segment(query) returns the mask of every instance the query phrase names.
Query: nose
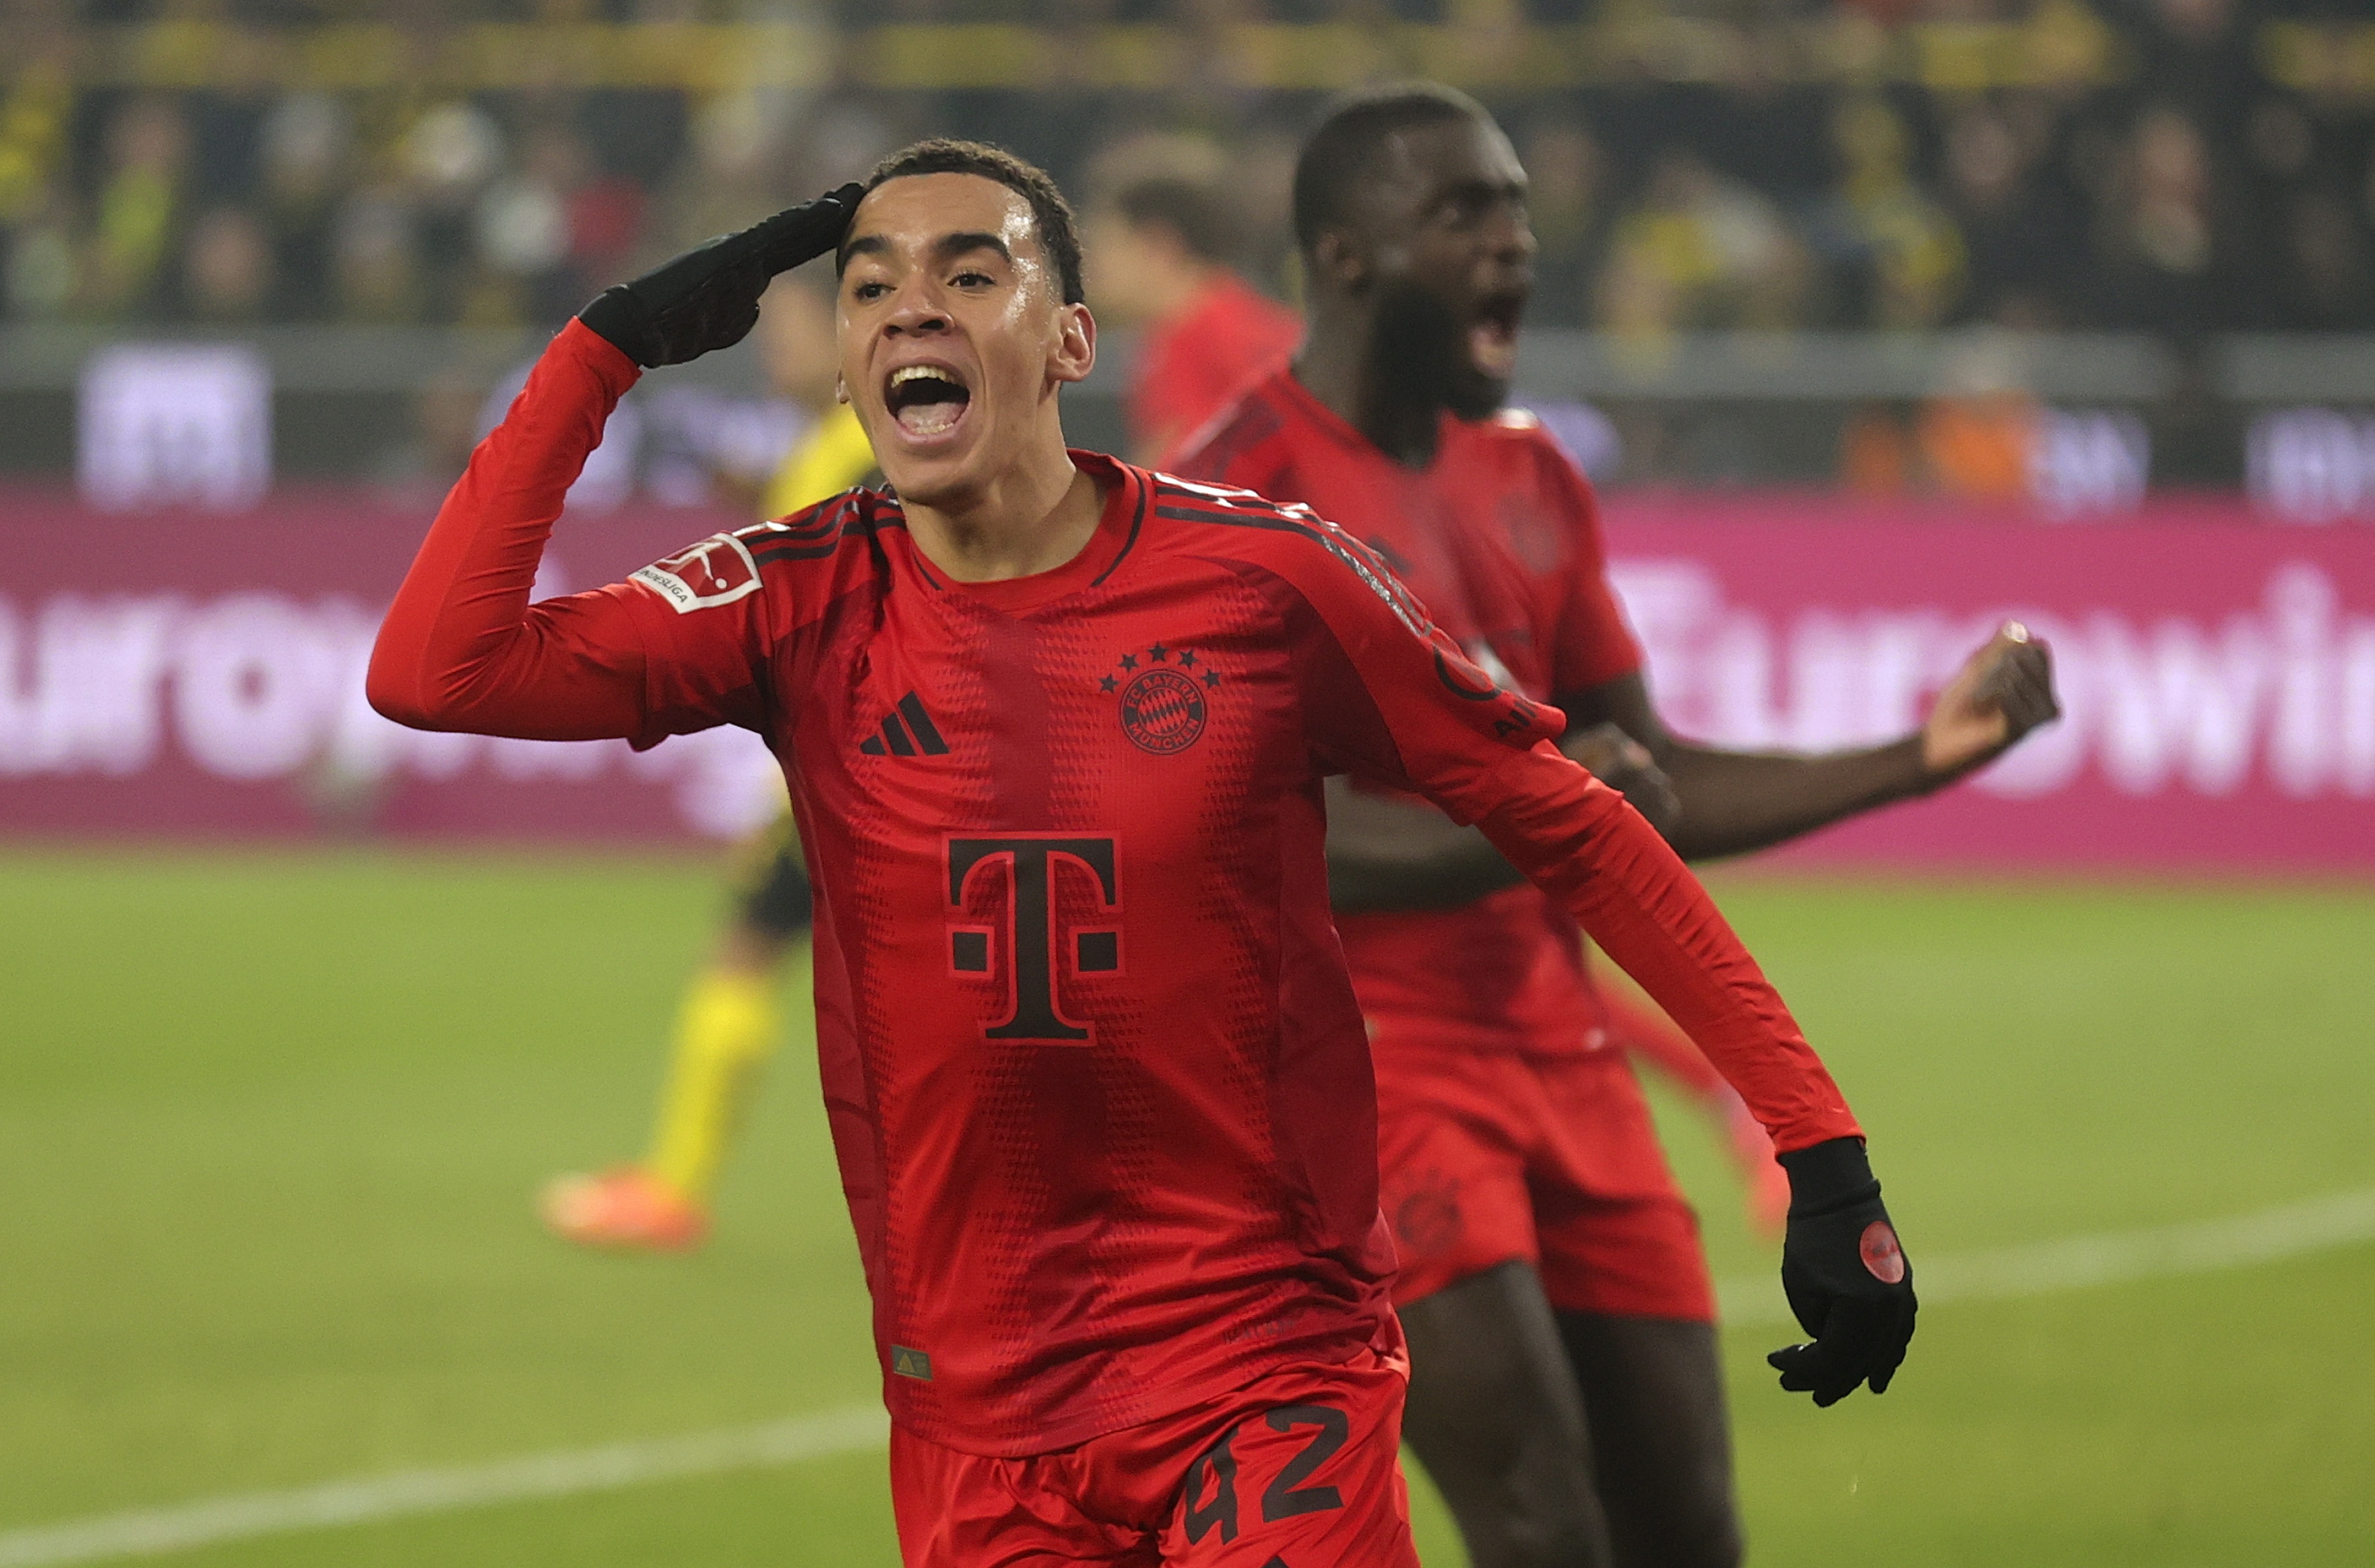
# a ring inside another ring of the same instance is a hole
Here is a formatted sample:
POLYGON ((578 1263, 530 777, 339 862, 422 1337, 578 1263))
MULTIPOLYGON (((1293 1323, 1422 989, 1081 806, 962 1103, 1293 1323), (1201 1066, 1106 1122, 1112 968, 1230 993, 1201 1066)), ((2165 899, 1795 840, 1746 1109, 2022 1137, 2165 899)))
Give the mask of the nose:
POLYGON ((1530 265, 1540 248, 1522 205, 1512 202, 1502 205, 1491 230, 1489 242, 1495 260, 1506 265, 1516 267, 1530 265))
POLYGON ((937 289, 927 279, 917 278, 902 285, 884 320, 884 332, 889 336, 928 336, 947 330, 951 323, 937 289))

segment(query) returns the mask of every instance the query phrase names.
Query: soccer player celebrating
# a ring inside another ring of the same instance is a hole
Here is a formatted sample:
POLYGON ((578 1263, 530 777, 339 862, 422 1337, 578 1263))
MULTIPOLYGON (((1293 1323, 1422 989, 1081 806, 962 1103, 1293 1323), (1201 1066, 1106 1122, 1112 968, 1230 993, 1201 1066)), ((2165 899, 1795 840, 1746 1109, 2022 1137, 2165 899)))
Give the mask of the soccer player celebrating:
POLYGON ((1124 403, 1134 454, 1148 460, 1174 449, 1226 407, 1256 380, 1292 355, 1303 334, 1299 317, 1253 289, 1231 265, 1238 247, 1237 208, 1224 192, 1221 170, 1196 157, 1195 145, 1164 141, 1140 148, 1141 165, 1091 207, 1085 232, 1090 295, 1105 324, 1139 328, 1140 337, 1124 403))
POLYGON ((560 334, 443 509, 382 628, 368 687, 379 711, 410 725, 535 737, 656 739, 729 722, 760 731, 785 762, 818 902, 813 960, 823 1090, 870 1291, 892 1424, 892 1495, 909 1564, 1412 1564, 1396 1447, 1406 1374, 1380 1213, 1369 1048, 1328 909, 1322 778, 1343 770, 1426 796, 1535 877, 1722 1067, 1797 1162, 1783 1275, 1817 1334, 1790 1362, 1826 1398, 1890 1379, 1912 1331, 1912 1286, 1847 1106, 1785 1008, 1675 855, 1624 798, 1548 745, 1566 721, 1475 667, 1366 548, 1306 510, 1166 478, 1063 443, 1058 394, 1094 362, 1071 214, 1045 174, 994 148, 931 141, 893 155, 871 177, 608 291, 560 334), (530 605, 532 575, 569 484, 615 401, 642 373, 738 339, 770 274, 838 247, 841 375, 894 491, 855 490, 798 516, 707 539, 601 590, 530 605))
MULTIPOLYGON (((1491 835, 1420 804, 1330 782, 1328 854, 1345 949, 1374 1041, 1386 1208, 1401 1252, 1396 1292, 1413 1355, 1406 1434, 1453 1507, 1478 1568, 1541 1563, 1696 1565, 1736 1562, 1740 1550, 1710 1291, 1694 1220, 1665 1164, 1637 1085, 1616 1045, 1648 1030, 1595 995, 1567 907, 1522 879, 1491 835)), ((1342 104, 1312 134, 1298 160, 1294 213, 1306 264, 1311 328, 1298 362, 1258 387, 1179 464, 1180 472, 1306 503, 1363 536, 1422 596, 1440 626, 1495 683, 1563 711, 1565 749, 1633 798, 1686 856, 1745 851, 1940 785, 1982 764, 2054 713, 2046 652, 2011 628, 1967 664, 1918 734, 1875 750, 1815 758, 1726 753, 1677 740, 1650 708, 1637 649, 1606 585, 1593 497, 1581 473, 1528 415, 1503 414, 1533 253, 1520 164, 1491 117, 1465 96, 1421 85, 1377 91, 1342 104)), ((1845 1149, 1779 1123, 1719 1054, 1711 1053, 1772 1133, 1790 1179, 1789 1246, 1843 1193, 1845 1149)), ((1782 1384, 1830 1404, 1854 1385, 1783 1351, 1782 1384)))

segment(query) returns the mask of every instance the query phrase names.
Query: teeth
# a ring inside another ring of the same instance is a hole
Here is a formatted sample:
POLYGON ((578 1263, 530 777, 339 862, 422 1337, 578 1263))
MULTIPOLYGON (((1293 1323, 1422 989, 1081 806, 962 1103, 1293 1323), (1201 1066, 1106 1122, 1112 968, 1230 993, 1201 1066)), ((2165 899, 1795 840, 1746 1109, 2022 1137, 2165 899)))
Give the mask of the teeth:
POLYGON ((890 382, 891 386, 895 388, 913 381, 928 379, 947 381, 957 385, 952 377, 935 368, 916 365, 901 368, 894 371, 890 382))

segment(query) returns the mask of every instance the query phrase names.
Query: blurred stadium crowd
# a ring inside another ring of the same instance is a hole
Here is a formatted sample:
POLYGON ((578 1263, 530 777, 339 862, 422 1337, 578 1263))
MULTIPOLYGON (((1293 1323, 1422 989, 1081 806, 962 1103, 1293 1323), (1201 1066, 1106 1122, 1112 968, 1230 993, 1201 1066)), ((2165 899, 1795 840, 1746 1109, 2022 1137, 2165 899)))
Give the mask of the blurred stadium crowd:
POLYGON ((789 13, 691 0, 418 0, 375 7, 341 0, 12 0, 1 8, 13 58, 0 110, 0 234, 6 316, 123 322, 550 323, 642 263, 857 171, 913 135, 953 127, 1009 144, 1085 192, 1100 150, 1149 128, 1209 136, 1231 159, 1245 269, 1282 295, 1294 292, 1283 198, 1294 136, 1324 92, 1336 45, 1357 35, 1372 54, 1337 73, 1401 66, 1465 80, 1510 124, 1532 173, 1542 254, 1537 323, 1618 329, 2004 326, 2196 331, 2375 326, 2375 30, 2307 0, 1727 0, 1663 7, 1551 0, 914 0, 789 13))

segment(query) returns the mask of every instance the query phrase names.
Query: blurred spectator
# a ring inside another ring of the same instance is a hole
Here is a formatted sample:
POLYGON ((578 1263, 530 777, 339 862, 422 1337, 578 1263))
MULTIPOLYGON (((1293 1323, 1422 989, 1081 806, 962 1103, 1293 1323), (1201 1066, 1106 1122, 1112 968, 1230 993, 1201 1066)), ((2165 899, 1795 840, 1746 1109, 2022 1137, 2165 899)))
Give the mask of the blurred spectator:
MULTIPOLYGON (((898 0, 884 16, 922 23, 1022 21, 1047 29, 1062 68, 1046 88, 878 91, 849 84, 798 85, 771 59, 684 86, 344 91, 127 93, 77 85, 67 65, 26 64, 0 96, 0 263, 11 312, 41 313, 70 273, 71 308, 104 319, 170 309, 189 276, 190 218, 221 207, 252 213, 270 242, 273 318, 549 323, 587 293, 667 253, 861 172, 889 146, 931 130, 1003 136, 1074 182, 1108 145, 1148 124, 1199 125, 1220 145, 1238 240, 1222 259, 1283 299, 1296 290, 1284 198, 1295 139, 1314 107, 1308 94, 1248 88, 1227 29, 1247 23, 1431 18, 1459 27, 1477 70, 1511 72, 1495 103, 1521 124, 1541 253, 1534 319, 1545 326, 1597 322, 1639 335, 1697 327, 1914 326, 1969 319, 2021 326, 2315 329, 2375 325, 2375 99, 2334 92, 2311 99, 2277 81, 2262 29, 2290 0, 1850 0, 1820 35, 1846 54, 1789 82, 1762 65, 1772 19, 1803 6, 1726 4, 1685 8, 1715 69, 1672 72, 1644 57, 1608 86, 1526 88, 1523 23, 1579 21, 1601 9, 1559 0, 1199 1, 1188 6, 1073 0, 1052 13, 1002 0, 898 0), (1151 90, 1058 86, 1096 67, 1078 31, 1113 20, 1178 29, 1176 78, 1151 90), (2021 28, 2037 86, 1923 85, 1885 65, 2014 60, 1980 32, 1893 41, 1896 27, 2021 28), (2084 86, 2104 27, 2125 75, 2084 86), (1884 68, 1861 77, 1842 65, 1849 55, 1884 68)), ((526 18, 495 74, 520 73, 541 59, 536 22, 679 21, 774 15, 772 0, 539 0, 505 6, 462 0, 412 13, 448 24, 526 18)), ((10 16, 32 62, 76 58, 38 41, 76 22, 52 5, 10 16)), ((307 18, 345 9, 279 6, 240 17, 307 18)), ((2342 17, 2365 9, 2334 1, 2309 10, 2342 17)), ((149 9, 118 6, 109 21, 139 20, 149 9)), ((848 26, 876 17, 829 6, 848 26)))
POLYGON ((1591 284, 1605 242, 1608 221, 1603 199, 1607 171, 1600 144, 1573 113, 1555 113, 1540 120, 1526 137, 1521 158, 1530 178, 1529 203, 1531 225, 1540 247, 1535 262, 1536 284, 1530 307, 1530 319, 1544 326, 1578 326, 1589 317, 1591 284))
POLYGON ((596 171, 570 190, 566 208, 572 301, 564 305, 563 313, 632 272, 631 264, 643 235, 648 202, 643 186, 624 175, 596 171))
POLYGON ((73 93, 63 71, 52 64, 37 64, 25 70, 0 100, 0 279, 5 279, 5 293, 0 293, 0 314, 49 315, 60 308, 73 290, 74 262, 65 218, 65 206, 57 178, 65 149, 73 93))
POLYGON ((2021 374, 2016 349, 2004 338, 1991 332, 1967 340, 1949 357, 1940 391, 1923 404, 1915 423, 1916 472, 1925 488, 1938 494, 2004 501, 2029 493, 2041 414, 2021 374))
POLYGON ((123 103, 109 121, 105 140, 106 173, 98 196, 95 223, 82 279, 84 305, 100 314, 140 313, 155 307, 179 218, 190 139, 187 119, 177 102, 160 96, 141 96, 123 103))
POLYGON ((53 185, 37 189, 15 210, 5 234, 5 301, 0 302, 0 313, 22 317, 49 317, 62 312, 73 300, 77 289, 78 268, 71 206, 62 188, 53 185))
POLYGON ((1772 203, 1740 183, 1719 174, 1695 153, 1671 147, 1659 156, 1641 200, 1617 222, 1598 293, 1601 324, 1619 333, 1652 338, 1681 328, 1778 328, 1797 324, 1807 285, 1807 253, 1772 203))
POLYGON ((2233 227, 2236 216, 2216 182, 2211 150, 2195 121, 2174 105, 2160 102, 2137 113, 2116 156, 2097 218, 2096 247, 2100 265, 2098 316, 2107 324, 2183 331, 2211 321, 2241 322, 2250 311, 2235 289, 2239 236, 2233 227))
POLYGON ((477 203, 474 217, 477 256, 487 271, 470 313, 474 321, 491 324, 526 319, 557 324, 583 304, 585 292, 571 265, 570 200, 588 180, 584 145, 564 129, 547 126, 532 136, 520 171, 489 184, 477 203))
POLYGON ((1862 286, 1847 312, 1849 324, 1895 329, 1928 327, 1940 322, 1963 293, 1966 270, 1966 246, 1951 218, 1921 191, 1912 178, 1910 135, 1898 114, 1877 96, 1861 96, 1843 100, 1833 116, 1832 136, 1844 173, 1826 209, 1833 245, 1862 286))
POLYGON ((434 106, 418 119, 401 142, 401 164, 412 208, 414 256, 431 320, 487 319, 502 324, 515 318, 500 260, 481 270, 474 242, 487 239, 492 227, 480 221, 479 197, 502 167, 506 140, 490 113, 475 103, 456 101, 434 106))
POLYGON ((1856 410, 1843 429, 1839 455, 1839 482, 1867 494, 1928 493, 1989 500, 2010 500, 2030 493, 2042 413, 2022 382, 2015 347, 1999 333, 1979 333, 1958 344, 1947 358, 1938 392, 1909 412, 1896 404, 1874 403, 1856 410))
POLYGON ((287 319, 308 320, 328 315, 334 304, 334 239, 339 201, 349 170, 352 134, 349 116, 341 100, 325 93, 292 93, 280 100, 266 115, 259 136, 259 207, 271 237, 277 282, 277 313, 287 319))
MULTIPOLYGON (((2064 318, 2063 284, 2083 238, 2083 229, 2068 220, 2063 193, 2039 164, 2044 136, 2034 132, 2026 143, 2013 115, 1997 102, 1975 99, 1959 107, 1947 124, 1944 141, 1945 199, 1963 239, 1967 274, 1959 314, 2010 326, 2038 329, 2064 318)), ((2032 102, 2028 118, 2032 125, 2050 112, 2032 102)))
POLYGON ((410 209, 397 186, 375 183, 353 191, 339 206, 332 237, 332 265, 340 314, 356 321, 393 321, 411 318, 419 312, 422 286, 415 230, 410 209))
POLYGON ((1842 487, 1861 494, 1903 495, 1915 488, 1916 471, 1908 410, 1895 403, 1873 402, 1853 410, 1842 428, 1837 478, 1842 487))
MULTIPOLYGON (((790 6, 838 24, 1024 23, 1054 41, 1028 85, 872 88, 861 70, 815 82, 774 58, 709 62, 675 85, 564 87, 572 57, 535 32, 539 24, 722 21, 788 15, 779 0, 409 0, 387 16, 443 39, 480 19, 513 22, 476 88, 419 79, 371 89, 268 82, 154 92, 124 85, 148 60, 120 33, 90 49, 78 28, 225 16, 259 29, 380 12, 367 6, 14 3, 0 91, 0 316, 232 323, 325 320, 508 326, 553 324, 600 289, 682 248, 865 171, 884 149, 923 133, 1002 136, 1058 171, 1093 220, 1092 289, 1103 323, 1145 327, 1141 451, 1186 417, 1144 407, 1147 382, 1185 384, 1164 356, 1223 342, 1191 313, 1200 290, 1231 270, 1275 299, 1299 296, 1286 195, 1315 93, 1253 87, 1243 25, 1424 20, 1452 25, 1521 144, 1540 249, 1533 324, 1610 327, 1659 351, 1680 331, 1899 328, 2148 329, 2185 345, 2234 331, 2375 331, 2375 96, 2353 72, 2365 0, 1849 0, 1614 8, 1570 0, 1068 0, 1052 10, 1010 0, 893 0, 888 8, 790 6), (1588 86, 1533 87, 1525 23, 1670 25, 1689 60, 1627 56, 1588 86), (1185 183, 1117 200, 1147 126, 1192 127, 1202 136, 1185 183), (2327 88, 2298 87, 2267 29, 2309 16, 2336 29, 2327 88), (1161 61, 1168 80, 1091 82, 1106 64, 1161 61), (1842 52, 1770 64, 1785 37, 1842 52), (2071 65, 2109 30, 2111 70, 2071 65), (1174 30, 1110 40, 1086 34, 1107 22, 1174 30)), ((2249 411, 2218 401, 2206 351, 2189 348, 2174 390, 2142 412, 2147 442, 2107 410, 2044 410, 2008 375, 1959 372, 1932 397, 1870 404, 1840 425, 1837 402, 1809 398, 1798 425, 1683 399, 1613 398, 1628 478, 1768 472, 1780 451, 1808 477, 1831 457, 1850 483, 1900 492, 2016 493, 2048 471, 2063 500, 2120 495, 2141 452, 2158 484, 2233 484, 2249 411)), ((789 406, 688 377, 673 401, 634 400, 585 494, 691 495, 714 482, 754 486, 801 422, 789 406)), ((2322 495, 2362 412, 2301 409, 2266 423, 2268 493, 2322 495)), ((987 33, 928 40, 897 71, 968 64, 987 33)), ((1350 31, 1263 37, 1263 51, 1346 45, 1350 31)))
POLYGON ((199 321, 242 324, 261 319, 271 299, 276 276, 270 241, 254 215, 238 207, 216 207, 205 213, 193 224, 183 261, 182 301, 188 313, 199 321))

